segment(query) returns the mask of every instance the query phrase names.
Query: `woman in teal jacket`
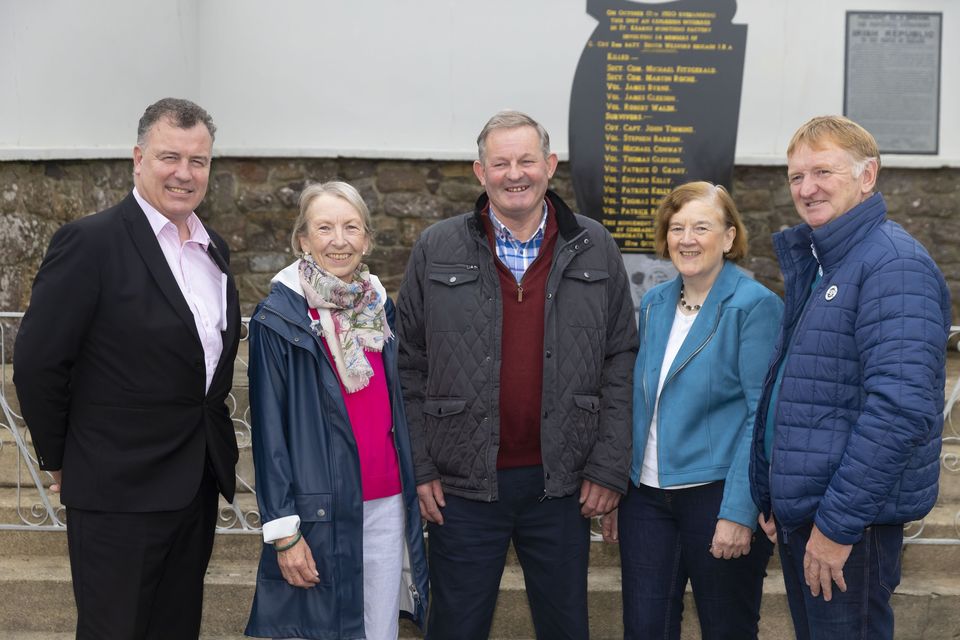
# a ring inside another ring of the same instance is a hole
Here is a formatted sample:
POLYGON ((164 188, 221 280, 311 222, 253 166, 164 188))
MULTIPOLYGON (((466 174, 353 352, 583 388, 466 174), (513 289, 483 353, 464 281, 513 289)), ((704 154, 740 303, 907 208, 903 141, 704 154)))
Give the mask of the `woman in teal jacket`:
POLYGON ((681 275, 649 291, 642 299, 639 320, 641 342, 634 376, 633 451, 630 487, 617 512, 603 519, 604 538, 620 543, 625 638, 679 638, 686 582, 691 581, 703 638, 756 639, 763 577, 773 547, 764 535, 756 535, 758 511, 751 499, 748 478, 749 454, 756 404, 782 316, 782 302, 775 294, 754 281, 732 263, 747 254, 746 232, 734 203, 725 189, 703 181, 678 186, 661 202, 656 219, 656 252, 670 258, 681 275))

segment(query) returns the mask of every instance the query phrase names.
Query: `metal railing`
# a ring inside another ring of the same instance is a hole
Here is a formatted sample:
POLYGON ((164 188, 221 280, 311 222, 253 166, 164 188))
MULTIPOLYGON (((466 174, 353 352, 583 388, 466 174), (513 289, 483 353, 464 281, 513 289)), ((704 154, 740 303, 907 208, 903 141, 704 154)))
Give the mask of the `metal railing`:
MULTIPOLYGON (((0 426, 0 529, 59 530, 65 527, 64 509, 55 495, 48 491, 50 475, 39 469, 23 419, 14 409, 11 402, 15 395, 12 383, 12 366, 8 364, 9 356, 6 346, 12 343, 13 326, 18 325, 23 312, 0 312, 0 426)), ((251 431, 246 385, 235 385, 228 402, 241 455, 237 473, 238 493, 233 505, 221 500, 217 530, 219 534, 255 534, 260 532, 260 516, 256 503, 250 455, 251 431)), ((958 492, 951 522, 944 523, 942 512, 938 518, 939 522, 933 526, 930 518, 908 524, 905 531, 905 544, 960 545, 960 492, 958 492)), ((960 398, 960 375, 947 396, 944 411, 944 449, 941 455, 941 485, 948 474, 960 474, 960 415, 954 417, 953 410, 960 398)), ((248 365, 246 343, 248 318, 243 318, 244 329, 236 362, 235 380, 245 380, 248 365)), ((594 540, 600 540, 598 521, 594 520, 591 534, 594 540)), ((951 340, 960 334, 960 325, 951 329, 951 340)))
MULTIPOLYGON (((14 408, 12 402, 15 396, 12 381, 12 369, 7 345, 12 344, 13 328, 23 316, 23 312, 0 312, 0 519, 0 529, 39 530, 59 530, 65 528, 65 511, 57 496, 49 491, 50 475, 39 468, 23 418, 14 408)), ((218 534, 258 534, 260 530, 260 515, 256 505, 249 451, 251 447, 251 434, 248 403, 239 401, 238 397, 246 393, 246 387, 236 387, 227 398, 241 455, 237 476, 237 498, 232 505, 221 499, 218 515, 218 534)), ((243 318, 241 349, 235 364, 239 379, 246 379, 247 362, 245 356, 248 318, 243 318)))
MULTIPOLYGON (((954 417, 953 411, 960 397, 960 373, 952 388, 946 395, 944 408, 943 447, 940 458, 941 462, 940 484, 942 493, 946 478, 952 477, 948 474, 960 474, 960 416, 954 417)), ((941 537, 924 536, 930 516, 922 520, 908 524, 905 529, 905 543, 926 544, 960 545, 960 496, 958 496, 956 510, 952 515, 952 532, 949 524, 939 523, 941 537)), ((948 342, 960 336, 960 325, 951 326, 948 342)), ((956 349, 960 352, 960 340, 956 345, 956 349)), ((949 484, 958 484, 956 481, 949 484)))

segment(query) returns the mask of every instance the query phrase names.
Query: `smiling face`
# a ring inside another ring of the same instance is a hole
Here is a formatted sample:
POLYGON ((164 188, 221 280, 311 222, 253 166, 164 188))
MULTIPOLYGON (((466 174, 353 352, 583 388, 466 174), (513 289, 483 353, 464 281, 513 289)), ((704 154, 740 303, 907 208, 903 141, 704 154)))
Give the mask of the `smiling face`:
POLYGON ((788 179, 793 200, 798 214, 811 228, 818 228, 840 217, 872 194, 877 178, 877 162, 873 159, 867 160, 859 176, 855 175, 855 164, 850 153, 828 140, 815 149, 805 144, 798 146, 788 158, 788 179))
POLYGON ((736 233, 736 228, 725 226, 724 218, 721 211, 713 203, 700 200, 692 200, 683 205, 670 219, 667 231, 667 248, 672 262, 683 277, 685 283, 695 284, 702 289, 708 289, 722 269, 724 254, 731 249, 736 233))
POLYGON ((163 215, 175 223, 181 223, 199 206, 205 195, 209 178, 212 148, 212 138, 205 125, 201 123, 188 129, 177 128, 168 118, 160 118, 144 136, 144 142, 134 147, 134 182, 140 195, 163 215))
POLYGON ((486 138, 484 160, 474 162, 474 172, 489 196, 491 205, 498 216, 502 217, 505 224, 512 220, 523 225, 535 217, 538 221, 542 215, 542 207, 549 180, 555 172, 558 160, 555 154, 544 157, 537 129, 531 126, 493 129, 486 138))
POLYGON ((306 229, 304 234, 300 236, 300 243, 303 251, 311 254, 314 259, 324 270, 345 282, 350 283, 355 272, 370 244, 361 214, 345 199, 325 192, 317 197, 310 203, 306 213, 306 229))

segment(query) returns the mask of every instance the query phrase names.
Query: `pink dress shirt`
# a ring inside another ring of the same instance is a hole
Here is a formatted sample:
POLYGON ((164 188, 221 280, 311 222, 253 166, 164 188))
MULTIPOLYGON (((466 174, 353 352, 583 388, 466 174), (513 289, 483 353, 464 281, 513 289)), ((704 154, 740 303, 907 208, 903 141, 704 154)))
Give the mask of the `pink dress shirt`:
POLYGON ((204 353, 206 378, 205 391, 209 388, 223 349, 221 331, 226 330, 226 293, 227 277, 207 253, 210 238, 196 214, 192 213, 187 220, 190 238, 181 243, 176 225, 150 205, 134 187, 133 194, 157 237, 158 243, 194 318, 204 353))

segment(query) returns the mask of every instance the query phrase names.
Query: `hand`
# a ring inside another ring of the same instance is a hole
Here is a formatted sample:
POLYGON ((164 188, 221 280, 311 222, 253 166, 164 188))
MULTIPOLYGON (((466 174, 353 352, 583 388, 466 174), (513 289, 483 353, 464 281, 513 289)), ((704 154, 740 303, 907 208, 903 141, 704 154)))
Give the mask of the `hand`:
MULTIPOLYGON (((284 578, 291 586, 303 588, 311 588, 320 581, 314 558, 305 538, 301 538, 293 547, 285 551, 277 552, 277 559, 279 567, 284 578)), ((279 547, 289 543, 295 536, 291 536, 275 541, 279 547)))
POLYGON ((617 544, 619 542, 618 525, 618 509, 614 509, 600 518, 602 538, 604 542, 617 544))
POLYGON ((53 483, 49 486, 49 490, 54 493, 60 493, 62 486, 62 469, 60 470, 51 471, 47 472, 52 476, 53 483))
POLYGON ((582 482, 579 500, 581 506, 581 515, 586 518, 590 518, 606 514, 617 507, 620 499, 620 495, 617 491, 604 487, 589 480, 585 479, 582 482))
POLYGON ((753 534, 753 530, 741 524, 724 519, 718 519, 711 545, 710 551, 714 558, 728 560, 732 558, 738 558, 749 553, 753 534))
POLYGON ((443 517, 440 509, 445 507, 444 493, 439 479, 435 479, 419 485, 418 484, 417 489, 421 515, 425 520, 439 525, 443 525, 443 517))
POLYGON ((832 597, 832 582, 836 583, 841 592, 846 592, 846 586, 842 569, 851 552, 852 545, 844 545, 833 541, 828 538, 814 524, 807 544, 803 562, 805 581, 810 588, 813 597, 817 597, 822 592, 825 601, 830 601, 832 597))
POLYGON ((769 520, 761 513, 758 517, 758 522, 761 528, 768 538, 773 544, 777 544, 777 536, 776 523, 772 512, 769 520))

